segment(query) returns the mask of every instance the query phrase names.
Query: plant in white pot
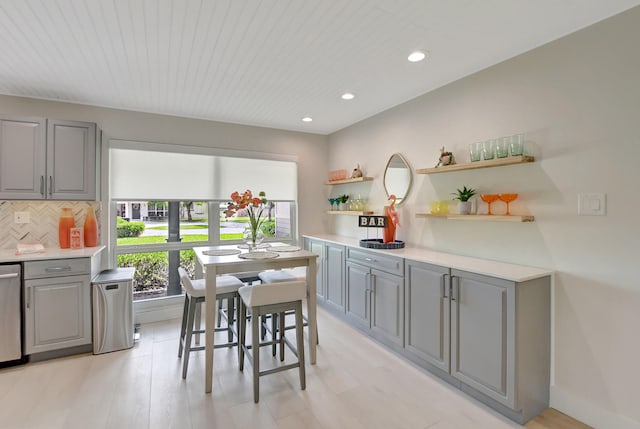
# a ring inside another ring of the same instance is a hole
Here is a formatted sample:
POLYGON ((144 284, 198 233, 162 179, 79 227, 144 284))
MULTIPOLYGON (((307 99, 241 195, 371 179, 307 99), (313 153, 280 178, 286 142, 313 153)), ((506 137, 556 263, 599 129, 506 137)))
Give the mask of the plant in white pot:
POLYGON ((471 201, 468 200, 477 193, 475 189, 463 187, 462 189, 457 189, 457 192, 453 193, 454 197, 453 199, 459 201, 458 206, 458 210, 459 214, 468 215, 471 211, 471 201))

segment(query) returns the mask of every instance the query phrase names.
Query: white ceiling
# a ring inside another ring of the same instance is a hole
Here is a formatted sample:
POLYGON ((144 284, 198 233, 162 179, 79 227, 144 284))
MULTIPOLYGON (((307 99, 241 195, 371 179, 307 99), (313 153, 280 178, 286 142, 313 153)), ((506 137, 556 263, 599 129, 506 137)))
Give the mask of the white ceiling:
POLYGON ((638 0, 63 0, 0 0, 0 93, 14 95, 316 133, 329 134, 417 96, 640 4, 638 0), (410 64, 405 58, 414 48, 429 51, 429 60, 410 64), (356 99, 349 101, 339 99, 344 91, 356 93, 356 99), (302 123, 301 117, 312 116, 314 122, 302 123))

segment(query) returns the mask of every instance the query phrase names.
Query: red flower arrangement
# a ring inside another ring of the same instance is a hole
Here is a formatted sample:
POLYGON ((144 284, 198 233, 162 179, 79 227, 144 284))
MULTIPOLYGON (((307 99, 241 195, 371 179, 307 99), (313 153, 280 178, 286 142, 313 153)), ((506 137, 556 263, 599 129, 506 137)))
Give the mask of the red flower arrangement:
POLYGON ((248 214, 251 233, 251 238, 252 243, 256 244, 257 235, 260 227, 264 220, 262 217, 263 210, 267 201, 265 192, 260 192, 257 197, 253 197, 252 190, 246 190, 244 193, 234 192, 230 196, 232 201, 228 203, 227 208, 224 213, 227 218, 232 216, 242 209, 246 209, 248 214))

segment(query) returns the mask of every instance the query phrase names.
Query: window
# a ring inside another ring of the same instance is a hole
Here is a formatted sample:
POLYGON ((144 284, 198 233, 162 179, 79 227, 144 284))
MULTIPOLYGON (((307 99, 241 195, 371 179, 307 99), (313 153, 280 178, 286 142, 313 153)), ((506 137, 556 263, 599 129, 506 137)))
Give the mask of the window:
POLYGON ((112 200, 112 234, 117 266, 132 266, 136 268, 134 280, 134 300, 151 299, 183 294, 176 271, 179 264, 193 274, 195 269, 195 254, 191 248, 195 245, 205 245, 241 243, 245 219, 240 216, 226 219, 223 212, 232 192, 247 189, 266 192, 270 203, 269 217, 265 222, 265 241, 287 241, 296 239, 296 202, 297 166, 292 160, 266 159, 256 158, 256 154, 225 151, 221 154, 212 149, 110 140, 110 193, 112 200))

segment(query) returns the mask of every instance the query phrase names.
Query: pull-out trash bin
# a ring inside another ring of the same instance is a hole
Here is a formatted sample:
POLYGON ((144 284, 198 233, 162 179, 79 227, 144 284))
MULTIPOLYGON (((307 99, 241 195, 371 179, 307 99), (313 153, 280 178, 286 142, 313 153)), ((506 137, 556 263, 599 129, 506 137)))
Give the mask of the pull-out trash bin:
POLYGON ((130 348, 134 345, 133 292, 133 278, 136 268, 129 267, 125 268, 117 268, 103 271, 92 280, 93 304, 93 354, 100 354, 130 348))

